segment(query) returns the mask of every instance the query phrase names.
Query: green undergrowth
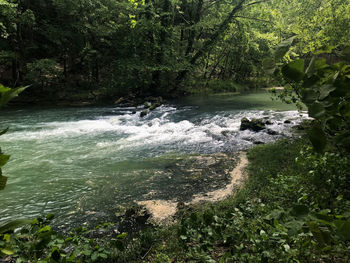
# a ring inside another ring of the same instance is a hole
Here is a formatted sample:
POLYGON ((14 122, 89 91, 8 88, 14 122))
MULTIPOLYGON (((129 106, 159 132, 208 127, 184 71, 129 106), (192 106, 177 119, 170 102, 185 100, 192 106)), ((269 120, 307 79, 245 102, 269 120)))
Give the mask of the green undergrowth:
POLYGON ((245 84, 240 84, 235 82, 231 80, 211 80, 209 81, 194 81, 193 83, 189 83, 189 85, 185 88, 183 88, 183 92, 187 94, 193 95, 200 94, 210 94, 228 92, 237 93, 246 92, 252 89, 249 85, 245 84))
POLYGON ((284 140, 272 144, 255 147, 248 152, 248 156, 250 163, 248 169, 249 176, 243 189, 239 191, 235 197, 215 204, 200 208, 193 212, 187 212, 173 229, 174 233, 163 241, 163 245, 154 250, 153 256, 148 261, 161 262, 313 262, 350 262, 350 246, 350 201, 349 182, 350 160, 341 154, 328 152, 322 155, 314 153, 304 140, 293 141, 284 140))
POLYGON ((349 156, 340 151, 330 150, 323 154, 316 154, 304 139, 294 141, 284 140, 268 145, 260 145, 248 151, 249 164, 247 170, 248 176, 244 186, 235 196, 214 204, 208 204, 195 207, 185 207, 178 212, 177 223, 169 227, 155 227, 145 228, 136 234, 119 233, 113 230, 116 224, 106 223, 93 230, 82 228, 77 229, 64 236, 56 233, 48 226, 47 219, 37 220, 19 230, 3 232, 0 236, 0 250, 5 259, 20 262, 152 262, 160 263, 165 262, 350 262, 350 161, 349 156))

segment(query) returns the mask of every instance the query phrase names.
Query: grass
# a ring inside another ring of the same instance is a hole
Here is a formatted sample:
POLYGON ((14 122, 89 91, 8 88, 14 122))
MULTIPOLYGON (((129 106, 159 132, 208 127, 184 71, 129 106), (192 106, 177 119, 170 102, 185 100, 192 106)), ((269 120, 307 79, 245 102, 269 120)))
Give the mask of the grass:
POLYGON ((159 255, 170 260, 164 262, 349 262, 349 236, 347 232, 350 225, 348 210, 349 204, 347 189, 348 178, 338 180, 339 191, 325 197, 321 196, 314 192, 315 181, 309 175, 311 171, 323 177, 331 176, 334 172, 331 165, 341 166, 345 170, 350 167, 346 157, 324 155, 318 157, 308 148, 305 140, 290 141, 283 140, 273 144, 258 146, 247 152, 250 163, 248 169, 249 177, 244 187, 233 197, 218 203, 206 205, 198 208, 194 211, 187 211, 176 226, 171 227, 173 232, 164 236, 159 243, 163 245, 153 250, 146 261, 157 262, 159 255), (322 168, 318 172, 315 166, 320 167, 320 160, 326 157, 330 170, 322 168), (332 205, 324 203, 324 199, 331 200, 332 205), (297 161, 302 157, 304 161, 297 161))

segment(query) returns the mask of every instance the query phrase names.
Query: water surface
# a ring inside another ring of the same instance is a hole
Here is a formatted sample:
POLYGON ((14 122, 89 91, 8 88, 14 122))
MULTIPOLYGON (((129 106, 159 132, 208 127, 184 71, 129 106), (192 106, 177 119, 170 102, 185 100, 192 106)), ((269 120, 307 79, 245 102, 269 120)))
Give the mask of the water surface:
MULTIPOLYGON (((73 224, 81 221, 98 220, 108 218, 116 212, 120 205, 129 204, 136 200, 142 200, 154 197, 165 199, 189 199, 191 194, 209 189, 193 176, 200 163, 188 161, 188 156, 208 155, 222 152, 230 153, 249 148, 257 142, 268 142, 284 136, 289 136, 291 127, 300 122, 302 115, 292 106, 273 101, 267 93, 233 96, 228 94, 188 98, 162 106, 143 118, 139 117, 142 107, 137 108, 137 114, 132 114, 133 108, 108 107, 7 109, 0 112, 1 129, 10 125, 10 131, 5 135, 0 137, 1 146, 4 152, 12 155, 11 160, 3 169, 4 175, 8 176, 8 184, 4 191, 0 191, 0 222, 18 218, 30 218, 49 213, 54 213, 61 224, 73 224), (239 131, 240 121, 242 117, 255 118, 267 117, 274 123, 269 128, 281 134, 273 136, 264 132, 239 131), (286 119, 291 120, 290 124, 283 123, 286 119)), ((223 170, 230 164, 220 159, 216 166, 223 170)), ((228 179, 218 176, 217 181, 228 179)), ((215 178, 211 179, 216 187, 215 178)))

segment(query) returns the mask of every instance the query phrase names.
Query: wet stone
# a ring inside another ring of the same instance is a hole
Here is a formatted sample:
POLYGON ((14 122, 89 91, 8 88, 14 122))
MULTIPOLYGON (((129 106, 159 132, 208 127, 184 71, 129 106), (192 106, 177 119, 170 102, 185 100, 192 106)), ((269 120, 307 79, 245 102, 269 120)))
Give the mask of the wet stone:
POLYGON ((249 130, 253 131, 258 132, 264 129, 265 129, 265 124, 264 120, 258 119, 254 119, 250 120, 247 118, 242 118, 241 120, 241 124, 240 129, 241 131, 245 130, 249 130))

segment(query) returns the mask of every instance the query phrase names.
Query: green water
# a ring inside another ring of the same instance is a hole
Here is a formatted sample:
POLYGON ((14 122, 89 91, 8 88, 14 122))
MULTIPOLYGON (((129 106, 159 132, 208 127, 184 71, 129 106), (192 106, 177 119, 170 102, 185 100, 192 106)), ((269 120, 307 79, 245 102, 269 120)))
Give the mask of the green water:
POLYGON ((255 141, 268 142, 290 134, 290 128, 301 120, 300 113, 292 106, 273 101, 267 93, 233 96, 229 94, 204 97, 194 97, 172 102, 157 109, 144 118, 139 117, 142 107, 137 109, 137 114, 132 114, 133 108, 120 108, 112 106, 79 108, 53 108, 7 109, 0 112, 1 128, 10 126, 10 131, 5 135, 0 137, 1 146, 4 152, 12 155, 11 160, 3 169, 4 175, 8 176, 8 184, 4 191, 0 191, 0 223, 17 218, 30 218, 49 213, 56 213, 58 225, 71 225, 112 218, 119 207, 140 200, 153 199, 189 200, 195 193, 208 191, 227 183, 230 178, 223 171, 231 165, 229 160, 219 159, 210 169, 205 167, 206 163, 188 161, 189 156, 211 155, 222 152, 230 154, 251 147, 255 141), (265 132, 255 133, 248 131, 239 131, 241 117, 269 117, 273 123, 270 128, 280 133, 280 136, 271 136, 265 132), (205 179, 194 176, 192 172, 200 170, 205 179), (284 124, 285 119, 292 120, 291 124, 284 124))

